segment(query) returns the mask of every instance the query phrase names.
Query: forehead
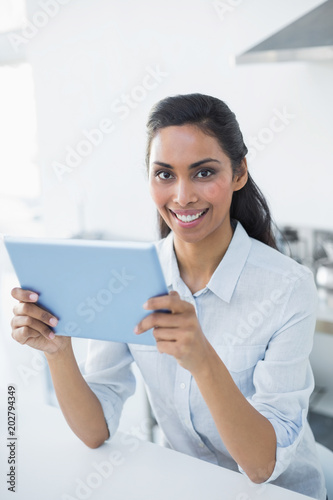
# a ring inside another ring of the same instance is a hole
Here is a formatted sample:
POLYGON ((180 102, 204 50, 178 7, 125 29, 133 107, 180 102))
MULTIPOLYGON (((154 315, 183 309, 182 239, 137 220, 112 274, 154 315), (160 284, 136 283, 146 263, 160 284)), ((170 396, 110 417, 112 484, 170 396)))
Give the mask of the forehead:
POLYGON ((172 164, 178 162, 186 161, 186 163, 207 157, 222 158, 226 156, 216 138, 208 135, 194 125, 183 125, 181 126, 171 126, 160 129, 152 139, 150 153, 150 161, 164 161, 172 164))

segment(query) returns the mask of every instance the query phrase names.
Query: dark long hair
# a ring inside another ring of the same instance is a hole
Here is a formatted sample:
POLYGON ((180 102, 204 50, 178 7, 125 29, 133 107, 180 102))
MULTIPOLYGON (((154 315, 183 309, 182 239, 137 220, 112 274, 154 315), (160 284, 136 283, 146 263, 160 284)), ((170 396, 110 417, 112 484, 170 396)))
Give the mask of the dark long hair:
MULTIPOLYGON (((149 173, 150 146, 153 138, 160 129, 170 126, 178 126, 186 124, 193 124, 206 134, 216 138, 221 148, 230 159, 234 177, 241 173, 242 162, 248 151, 234 113, 229 108, 224 102, 217 98, 210 96, 196 93, 192 94, 171 96, 158 102, 151 110, 147 124, 148 135, 146 153, 146 165, 149 173)), ((242 224, 249 236, 254 238, 276 249, 276 244, 272 229, 272 221, 269 208, 264 196, 249 174, 244 188, 234 192, 230 209, 230 218, 238 220, 242 224)), ((171 231, 159 213, 158 216, 160 235, 163 239, 171 231)))

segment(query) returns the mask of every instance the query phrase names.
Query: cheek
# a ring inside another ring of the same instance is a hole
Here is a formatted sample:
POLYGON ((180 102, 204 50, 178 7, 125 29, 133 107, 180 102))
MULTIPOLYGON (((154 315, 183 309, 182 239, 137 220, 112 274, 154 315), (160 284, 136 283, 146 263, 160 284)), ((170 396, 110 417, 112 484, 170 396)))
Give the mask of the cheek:
POLYGON ((149 184, 149 191, 152 199, 157 207, 162 207, 165 203, 167 196, 166 190, 159 186, 152 180, 149 184))
POLYGON ((202 192, 206 200, 212 203, 220 203, 224 200, 229 200, 231 197, 233 192, 229 181, 220 181, 218 182, 204 184, 202 192))

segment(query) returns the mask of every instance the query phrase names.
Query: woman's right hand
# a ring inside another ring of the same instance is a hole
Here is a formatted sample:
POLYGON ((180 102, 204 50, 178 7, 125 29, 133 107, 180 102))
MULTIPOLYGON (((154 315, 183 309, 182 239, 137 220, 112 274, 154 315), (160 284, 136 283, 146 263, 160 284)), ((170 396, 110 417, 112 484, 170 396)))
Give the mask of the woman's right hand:
POLYGON ((25 344, 36 349, 43 351, 48 354, 54 354, 59 351, 65 349, 71 345, 71 337, 56 336, 51 328, 57 325, 58 321, 53 315, 46 310, 36 304, 38 296, 35 292, 18 288, 14 288, 11 293, 13 297, 19 301, 13 308, 14 316, 11 322, 12 332, 12 337, 21 344, 25 344))

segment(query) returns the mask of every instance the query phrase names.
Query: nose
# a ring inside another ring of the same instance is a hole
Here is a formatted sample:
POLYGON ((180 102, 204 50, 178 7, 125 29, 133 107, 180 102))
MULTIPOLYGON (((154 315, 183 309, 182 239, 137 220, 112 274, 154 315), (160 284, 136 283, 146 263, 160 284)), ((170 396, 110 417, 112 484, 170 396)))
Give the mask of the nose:
POLYGON ((198 196, 196 192, 192 182, 188 179, 179 179, 175 187, 175 191, 173 199, 174 203, 182 207, 184 207, 190 203, 194 203, 198 201, 198 196))

